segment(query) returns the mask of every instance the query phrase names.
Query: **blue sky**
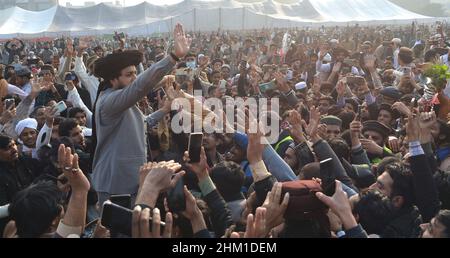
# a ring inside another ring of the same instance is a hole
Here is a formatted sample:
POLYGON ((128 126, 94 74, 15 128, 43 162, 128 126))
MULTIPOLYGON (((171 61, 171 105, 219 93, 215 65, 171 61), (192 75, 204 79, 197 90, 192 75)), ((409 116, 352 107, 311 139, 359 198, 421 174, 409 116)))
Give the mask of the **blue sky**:
MULTIPOLYGON (((64 6, 65 6, 67 2, 69 2, 73 5, 83 5, 85 1, 86 2, 88 1, 90 2, 95 1, 96 3, 105 2, 116 2, 117 0, 103 0, 105 1, 97 0, 60 0, 60 4, 64 6)), ((147 2, 149 2, 153 4, 161 5, 168 4, 172 4, 177 3, 183 1, 181 0, 147 0, 147 2)), ((125 1, 125 5, 129 6, 138 4, 144 1, 145 0, 128 0, 122 1, 124 0, 119 0, 123 4, 125 1)))

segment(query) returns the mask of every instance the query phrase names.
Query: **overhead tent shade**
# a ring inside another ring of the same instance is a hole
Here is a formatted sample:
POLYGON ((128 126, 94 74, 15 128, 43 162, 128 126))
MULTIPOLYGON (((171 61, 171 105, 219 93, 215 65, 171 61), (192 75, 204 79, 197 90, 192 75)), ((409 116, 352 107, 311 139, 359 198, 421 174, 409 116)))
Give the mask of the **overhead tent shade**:
POLYGON ((188 30, 205 31, 211 31, 220 28, 226 30, 258 29, 276 27, 290 27, 308 24, 319 24, 374 21, 378 22, 424 20, 428 20, 433 18, 408 11, 386 0, 306 0, 291 4, 283 4, 270 0, 264 0, 252 3, 244 3, 232 0, 203 1, 199 0, 186 0, 177 4, 160 6, 144 2, 136 6, 124 7, 116 7, 104 4, 99 4, 91 7, 73 8, 58 6, 39 12, 28 11, 18 7, 0 10, 0 37, 5 38, 18 35, 25 36, 47 36, 68 33, 72 35, 80 35, 110 33, 116 30, 125 30, 132 35, 141 35, 162 32, 169 32, 177 22, 183 23, 188 30))

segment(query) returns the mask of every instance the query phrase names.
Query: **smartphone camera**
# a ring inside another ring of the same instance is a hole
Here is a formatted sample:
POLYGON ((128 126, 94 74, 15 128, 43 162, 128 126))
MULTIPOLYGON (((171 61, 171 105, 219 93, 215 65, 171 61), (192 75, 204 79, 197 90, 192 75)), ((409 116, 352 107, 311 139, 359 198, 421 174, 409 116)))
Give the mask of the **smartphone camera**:
POLYGON ((202 148, 203 133, 192 133, 189 138, 189 143, 188 148, 190 163, 198 163, 200 162, 201 146, 202 148))
POLYGON ((322 192, 328 196, 330 196, 334 195, 335 191, 336 184, 335 183, 335 178, 333 170, 332 163, 333 159, 331 157, 320 162, 320 173, 322 181, 322 187, 324 191, 322 192))
POLYGON ((6 99, 5 102, 6 109, 9 109, 13 106, 15 106, 15 99, 11 98, 12 99, 6 99))
MULTIPOLYGON (((103 210, 101 220, 101 224, 115 234, 122 234, 131 237, 132 235, 132 219, 133 211, 119 205, 115 204, 110 201, 106 201, 103 206, 103 210)), ((164 231, 165 223, 161 221, 161 231, 164 231)), ((149 230, 151 230, 151 217, 150 219, 149 226, 149 230)))
POLYGON ((65 81, 72 81, 76 80, 76 78, 75 74, 69 73, 65 76, 65 81))

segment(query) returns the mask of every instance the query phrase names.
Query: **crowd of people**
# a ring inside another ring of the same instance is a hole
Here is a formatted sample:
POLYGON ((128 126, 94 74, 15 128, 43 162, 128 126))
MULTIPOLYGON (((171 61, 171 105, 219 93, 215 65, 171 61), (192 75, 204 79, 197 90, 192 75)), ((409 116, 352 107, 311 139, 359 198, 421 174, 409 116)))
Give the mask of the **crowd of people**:
POLYGON ((172 35, 156 38, 129 37, 116 33, 113 39, 95 37, 63 38, 47 41, 12 39, 1 45, 0 98, 0 229, 3 238, 64 238, 68 237, 99 238, 131 237, 136 238, 297 238, 301 237, 324 238, 450 238, 450 84, 448 31, 444 24, 424 25, 414 24, 402 27, 360 26, 204 32, 186 33, 181 25, 177 24, 172 35), (173 131, 173 119, 184 111, 192 114, 192 120, 203 120, 207 114, 225 121, 226 132, 203 132, 199 161, 190 156, 191 133, 173 131), (280 110, 251 112, 251 107, 232 109, 248 123, 242 125, 229 120, 223 109, 213 110, 201 104, 212 98, 219 99, 225 107, 228 100, 255 98, 258 106, 264 98, 270 106, 278 100, 280 110), (264 115, 279 121, 278 140, 270 145, 265 138, 268 132, 249 130, 262 122, 264 115), (201 107, 199 112, 176 104, 181 98, 201 107), (112 212, 122 208, 129 217, 113 217, 125 214, 112 212), (115 199, 127 200, 116 208, 115 199))

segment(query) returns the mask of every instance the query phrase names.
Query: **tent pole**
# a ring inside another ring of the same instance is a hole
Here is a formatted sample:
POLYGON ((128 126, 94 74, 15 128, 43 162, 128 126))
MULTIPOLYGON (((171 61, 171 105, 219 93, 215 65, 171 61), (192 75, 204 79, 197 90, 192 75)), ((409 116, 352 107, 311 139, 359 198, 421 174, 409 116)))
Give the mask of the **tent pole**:
POLYGON ((194 27, 194 31, 196 31, 197 26, 196 21, 197 23, 196 18, 196 8, 194 8, 193 13, 193 19, 194 27))
POLYGON ((243 7, 242 10, 242 30, 245 30, 245 7, 243 7))
POLYGON ((219 30, 222 30, 222 8, 219 8, 219 30))

